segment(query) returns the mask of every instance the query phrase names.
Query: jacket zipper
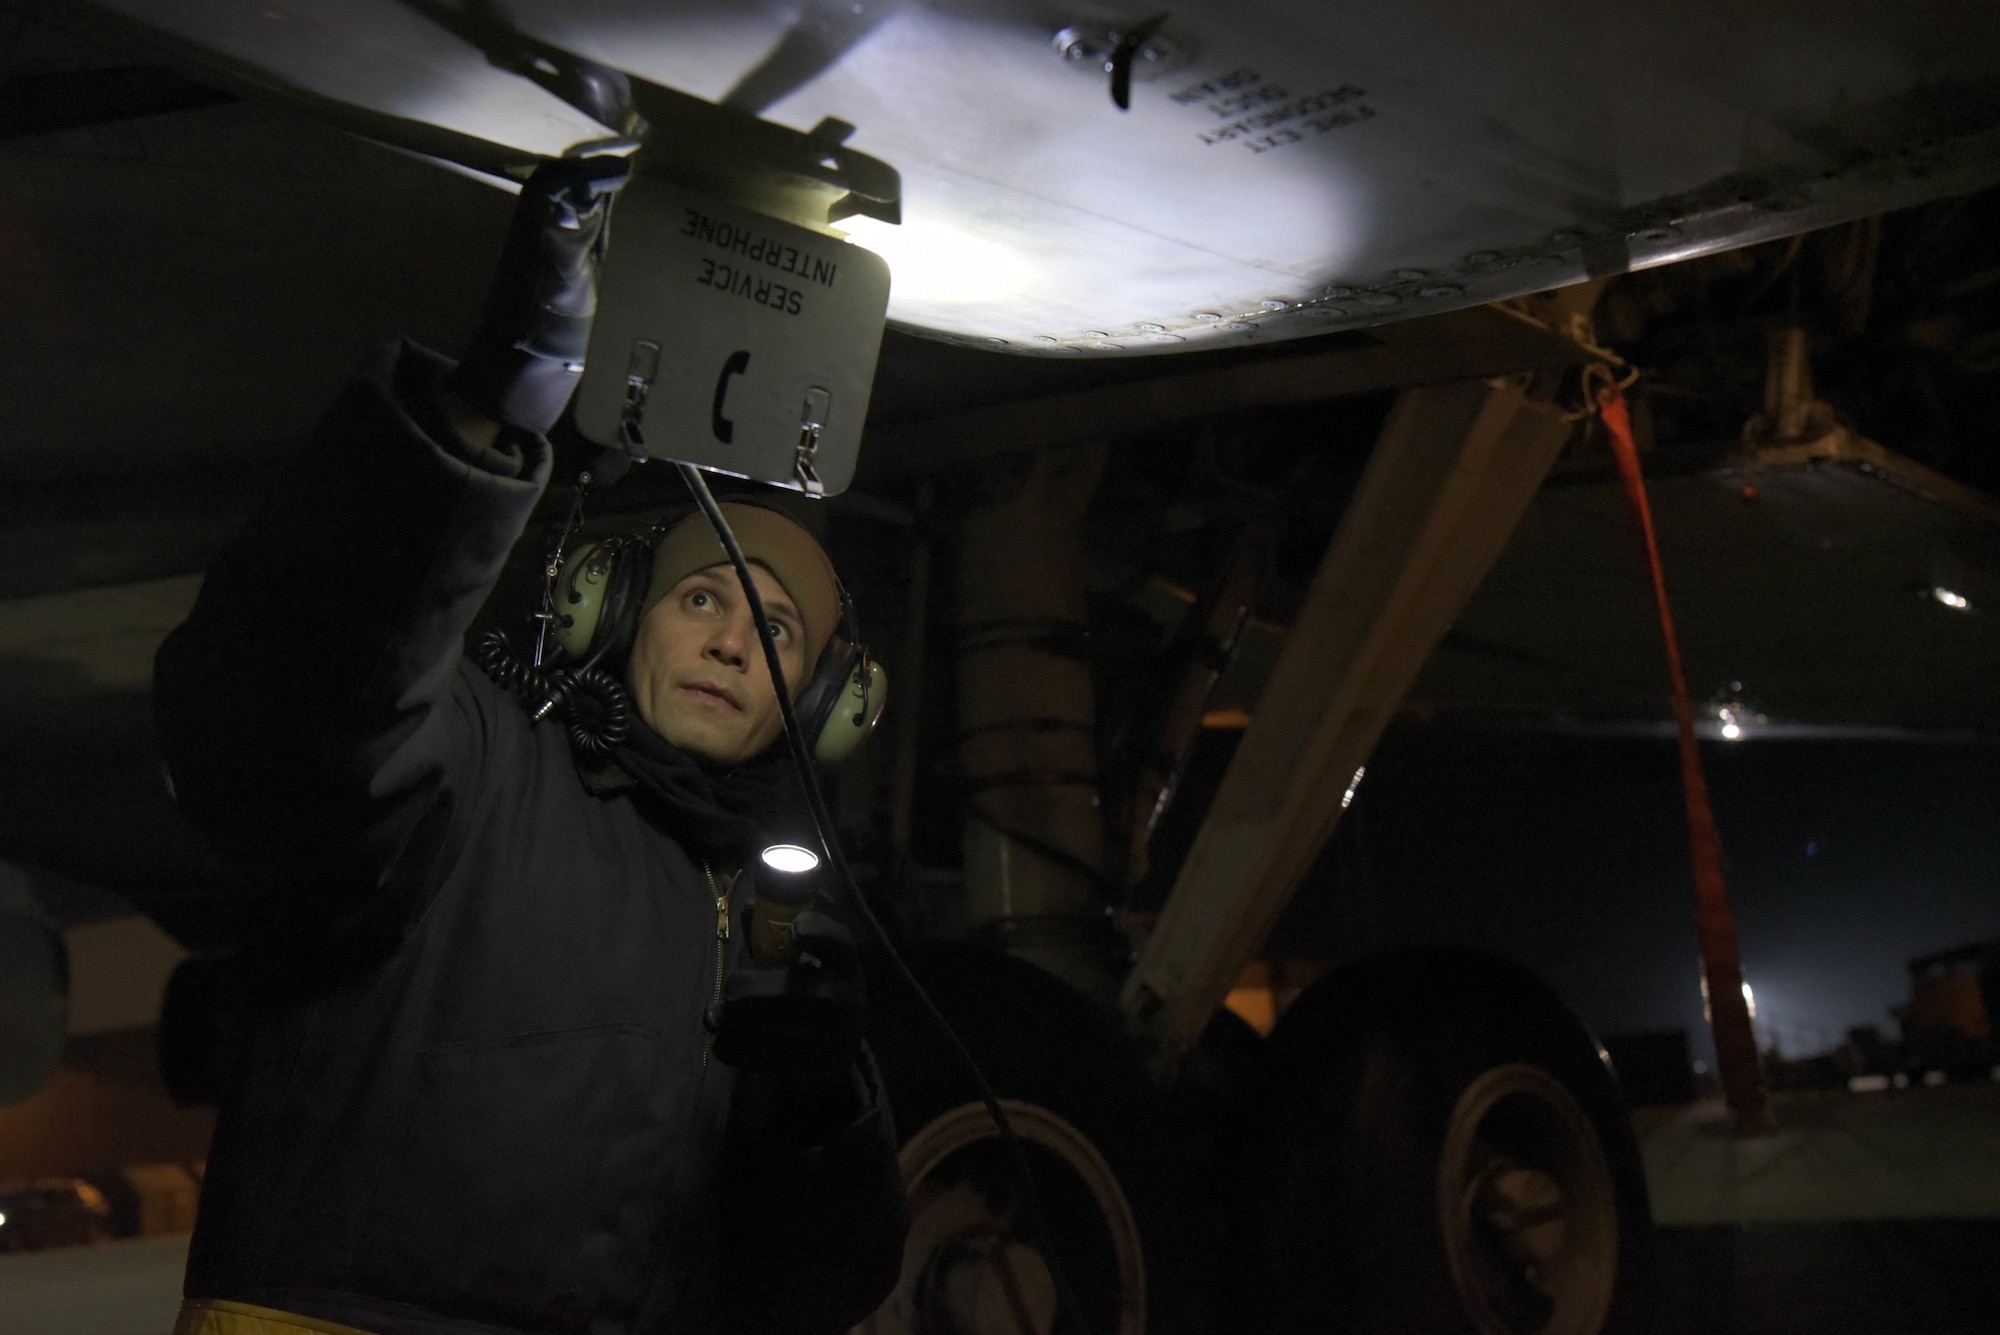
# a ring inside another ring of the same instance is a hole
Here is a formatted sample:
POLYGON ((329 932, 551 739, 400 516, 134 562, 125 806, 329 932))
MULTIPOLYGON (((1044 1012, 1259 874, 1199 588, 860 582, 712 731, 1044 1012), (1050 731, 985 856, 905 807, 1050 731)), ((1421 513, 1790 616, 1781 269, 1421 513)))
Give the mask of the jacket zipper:
MULTIPOLYGON (((736 877, 732 874, 720 887, 709 864, 704 863, 703 868, 707 883, 715 902, 716 916, 716 964, 710 1013, 718 1016, 723 990, 727 943, 730 937, 728 896, 736 877)), ((707 1032, 705 1039, 702 1064, 704 1072, 708 1066, 714 1040, 714 1032, 707 1032)))

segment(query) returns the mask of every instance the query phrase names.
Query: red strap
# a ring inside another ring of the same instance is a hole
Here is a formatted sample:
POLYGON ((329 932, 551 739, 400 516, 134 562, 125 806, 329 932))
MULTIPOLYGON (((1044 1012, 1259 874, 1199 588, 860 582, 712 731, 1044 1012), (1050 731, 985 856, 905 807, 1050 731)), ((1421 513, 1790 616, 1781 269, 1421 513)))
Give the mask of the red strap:
POLYGON ((1618 386, 1607 386, 1597 391, 1598 412, 1607 430, 1629 505, 1642 535, 1665 646, 1672 689, 1697 904, 1698 939, 1709 993, 1709 1006, 1722 1083, 1740 1133, 1758 1134, 1771 1129, 1755 1037, 1743 992, 1740 955, 1723 868, 1721 845, 1695 737, 1691 704, 1648 500, 1626 403, 1618 386))

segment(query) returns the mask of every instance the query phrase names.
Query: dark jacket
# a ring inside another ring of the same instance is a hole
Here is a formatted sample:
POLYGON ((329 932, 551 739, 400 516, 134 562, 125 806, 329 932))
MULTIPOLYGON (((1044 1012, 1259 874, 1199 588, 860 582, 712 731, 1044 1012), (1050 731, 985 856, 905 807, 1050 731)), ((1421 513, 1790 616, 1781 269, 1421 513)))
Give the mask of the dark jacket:
POLYGON ((392 1335, 497 1331, 841 1330, 873 1309, 896 1279, 906 1218, 892 1130, 869 1066, 867 1111, 808 1145, 781 1120, 745 1115, 734 1072, 708 1056, 702 1014, 718 983, 717 907, 704 871, 641 789, 587 792, 560 726, 538 725, 462 658, 462 638, 535 504, 550 472, 545 444, 482 451, 443 424, 437 390, 449 364, 407 342, 382 349, 344 391, 303 460, 208 575, 193 614, 162 646, 155 669, 158 721, 180 807, 267 895, 254 1033, 215 1139, 187 1276, 187 1293, 271 1306, 392 1335))

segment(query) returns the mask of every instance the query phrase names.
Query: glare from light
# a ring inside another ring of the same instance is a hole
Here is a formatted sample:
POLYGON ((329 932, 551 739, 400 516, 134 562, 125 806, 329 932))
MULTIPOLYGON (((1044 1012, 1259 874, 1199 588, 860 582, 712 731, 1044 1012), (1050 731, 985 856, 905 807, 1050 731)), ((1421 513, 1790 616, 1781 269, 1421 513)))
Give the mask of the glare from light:
POLYGON ((788 844, 779 844, 765 848, 761 855, 764 863, 773 870, 790 874, 800 874, 814 870, 819 864, 819 857, 808 849, 800 846, 788 844))
POLYGON ((1942 586, 1933 586, 1932 595, 1937 602, 1951 609, 1963 611, 1970 610, 1970 600, 1963 595, 1942 586))
MULTIPOLYGON (((1699 977, 1700 991, 1703 1003, 1703 1015, 1704 1023, 1712 1023, 1712 1017, 1708 981, 1705 971, 1699 977)), ((1748 1015, 1753 1021, 1756 1016, 1756 1005, 1752 988, 1748 982, 1744 980, 1741 984, 1741 991, 1748 1015)))
POLYGON ((1348 809, 1366 772, 1366 767, 1362 766, 1357 768, 1344 793, 1340 805, 1342 810, 1348 809))
POLYGON ((843 220, 838 226, 855 243, 881 256, 890 266, 892 291, 899 300, 948 304, 973 304, 999 301, 1018 294, 1032 283, 1036 273, 1026 257, 1004 246, 942 224, 916 220, 896 225, 863 216, 843 220))
POLYGON ((0 1226, 5 1226, 7 1218, 4 1212, 0 1212, 0 1226))
MULTIPOLYGON (((1719 735, 1726 741, 1738 741, 1746 736, 1751 725, 1760 725, 1769 721, 1766 716, 1753 710, 1739 698, 1732 698, 1725 703, 1715 704, 1710 707, 1719 725, 1719 735)), ((1732 682, 1731 688, 1740 692, 1741 684, 1732 682)))

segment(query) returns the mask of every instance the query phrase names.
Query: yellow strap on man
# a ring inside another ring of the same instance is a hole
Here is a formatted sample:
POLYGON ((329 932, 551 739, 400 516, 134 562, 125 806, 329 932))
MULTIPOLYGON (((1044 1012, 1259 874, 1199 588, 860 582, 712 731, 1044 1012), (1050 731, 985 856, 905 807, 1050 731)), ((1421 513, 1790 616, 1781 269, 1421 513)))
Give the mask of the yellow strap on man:
POLYGON ((172 1335, 369 1335, 357 1328, 268 1308, 218 1299, 187 1299, 183 1304, 172 1335))

